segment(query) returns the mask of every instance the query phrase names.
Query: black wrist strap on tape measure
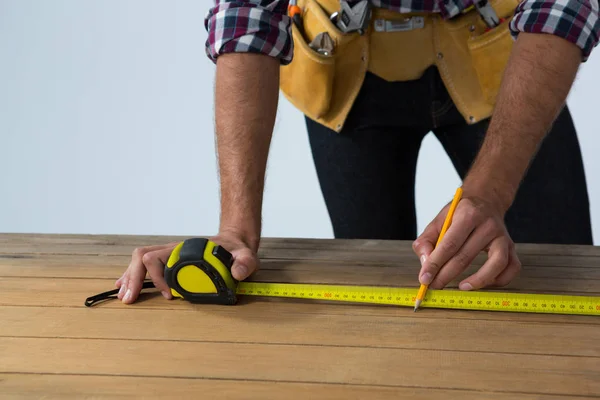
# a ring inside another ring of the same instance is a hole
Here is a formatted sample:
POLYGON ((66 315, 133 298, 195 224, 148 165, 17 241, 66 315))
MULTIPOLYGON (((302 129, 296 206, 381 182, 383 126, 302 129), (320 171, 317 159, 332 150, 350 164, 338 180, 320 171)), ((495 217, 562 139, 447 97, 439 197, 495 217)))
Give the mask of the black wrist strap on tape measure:
MULTIPOLYGON (((85 306, 90 307, 99 302, 104 300, 111 299, 117 299, 117 295, 120 289, 115 289, 113 290, 107 291, 87 298, 85 301, 85 306)), ((142 286, 142 289, 154 288, 155 286, 152 281, 145 281, 142 286)))

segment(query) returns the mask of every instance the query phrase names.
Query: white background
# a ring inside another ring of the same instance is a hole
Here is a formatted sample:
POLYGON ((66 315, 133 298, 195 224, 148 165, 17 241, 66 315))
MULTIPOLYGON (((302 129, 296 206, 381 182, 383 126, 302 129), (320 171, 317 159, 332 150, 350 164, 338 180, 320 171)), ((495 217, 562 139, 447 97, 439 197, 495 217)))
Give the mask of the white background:
MULTIPOLYGON (((202 22, 211 1, 105 0, 88 1, 64 0, 0 0, 0 232, 158 234, 209 235, 215 233, 218 225, 218 189, 213 137, 213 96, 214 66, 205 55, 204 46, 207 35, 202 22)), ((264 205, 264 236, 330 238, 332 232, 312 162, 302 115, 282 98, 269 163, 264 205)), ((581 70, 569 99, 583 150, 592 210, 595 244, 600 243, 600 170, 598 116, 600 53, 599 48, 581 70)), ((435 137, 427 135, 420 154, 416 190, 419 232, 451 197, 460 181, 435 137)))

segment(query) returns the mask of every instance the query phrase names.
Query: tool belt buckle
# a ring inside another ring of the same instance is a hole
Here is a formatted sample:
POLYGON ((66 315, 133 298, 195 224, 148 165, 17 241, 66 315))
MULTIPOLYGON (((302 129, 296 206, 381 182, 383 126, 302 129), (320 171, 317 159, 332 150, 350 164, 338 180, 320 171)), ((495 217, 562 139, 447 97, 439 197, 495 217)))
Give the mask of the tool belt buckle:
POLYGON ((416 29, 420 29, 424 27, 424 17, 418 16, 408 17, 402 20, 396 20, 376 19, 374 22, 374 30, 377 32, 397 32, 408 31, 416 29))

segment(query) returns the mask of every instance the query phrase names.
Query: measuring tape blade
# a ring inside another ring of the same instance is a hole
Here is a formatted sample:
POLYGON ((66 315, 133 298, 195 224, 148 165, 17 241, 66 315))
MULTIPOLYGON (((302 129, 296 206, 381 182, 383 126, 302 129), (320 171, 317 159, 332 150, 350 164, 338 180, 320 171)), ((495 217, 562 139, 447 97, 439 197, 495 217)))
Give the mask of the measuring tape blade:
MULTIPOLYGON (((588 296, 515 293, 505 292, 474 292, 454 290, 429 290, 421 306, 425 308, 434 308, 513 312, 562 314, 593 315, 600 316, 600 297, 588 296)), ((386 287, 306 284, 267 283, 259 282, 240 282, 237 288, 237 294, 244 295, 306 299, 402 306, 414 307, 416 297, 418 289, 386 287)))

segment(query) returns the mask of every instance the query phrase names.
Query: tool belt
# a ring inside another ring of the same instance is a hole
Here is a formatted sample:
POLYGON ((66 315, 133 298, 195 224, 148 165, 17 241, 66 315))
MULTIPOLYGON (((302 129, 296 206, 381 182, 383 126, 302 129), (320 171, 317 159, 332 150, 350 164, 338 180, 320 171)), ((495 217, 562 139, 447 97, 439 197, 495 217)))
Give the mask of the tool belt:
POLYGON ((299 0, 298 5, 302 11, 302 32, 292 23, 292 35, 294 43, 294 56, 292 62, 280 69, 280 89, 288 101, 310 118, 335 131, 340 132, 368 71, 388 81, 404 81, 418 79, 428 67, 435 65, 455 105, 468 124, 473 124, 491 116, 500 84, 513 44, 508 25, 520 0, 494 0, 490 2, 497 15, 505 20, 498 26, 486 32, 487 27, 476 10, 470 11, 448 20, 435 13, 414 13, 402 14, 379 8, 373 8, 369 27, 363 35, 357 32, 343 33, 330 19, 330 15, 340 10, 339 0, 299 0), (333 42, 334 48, 331 53, 323 54, 308 45, 319 33, 327 32, 333 42))

